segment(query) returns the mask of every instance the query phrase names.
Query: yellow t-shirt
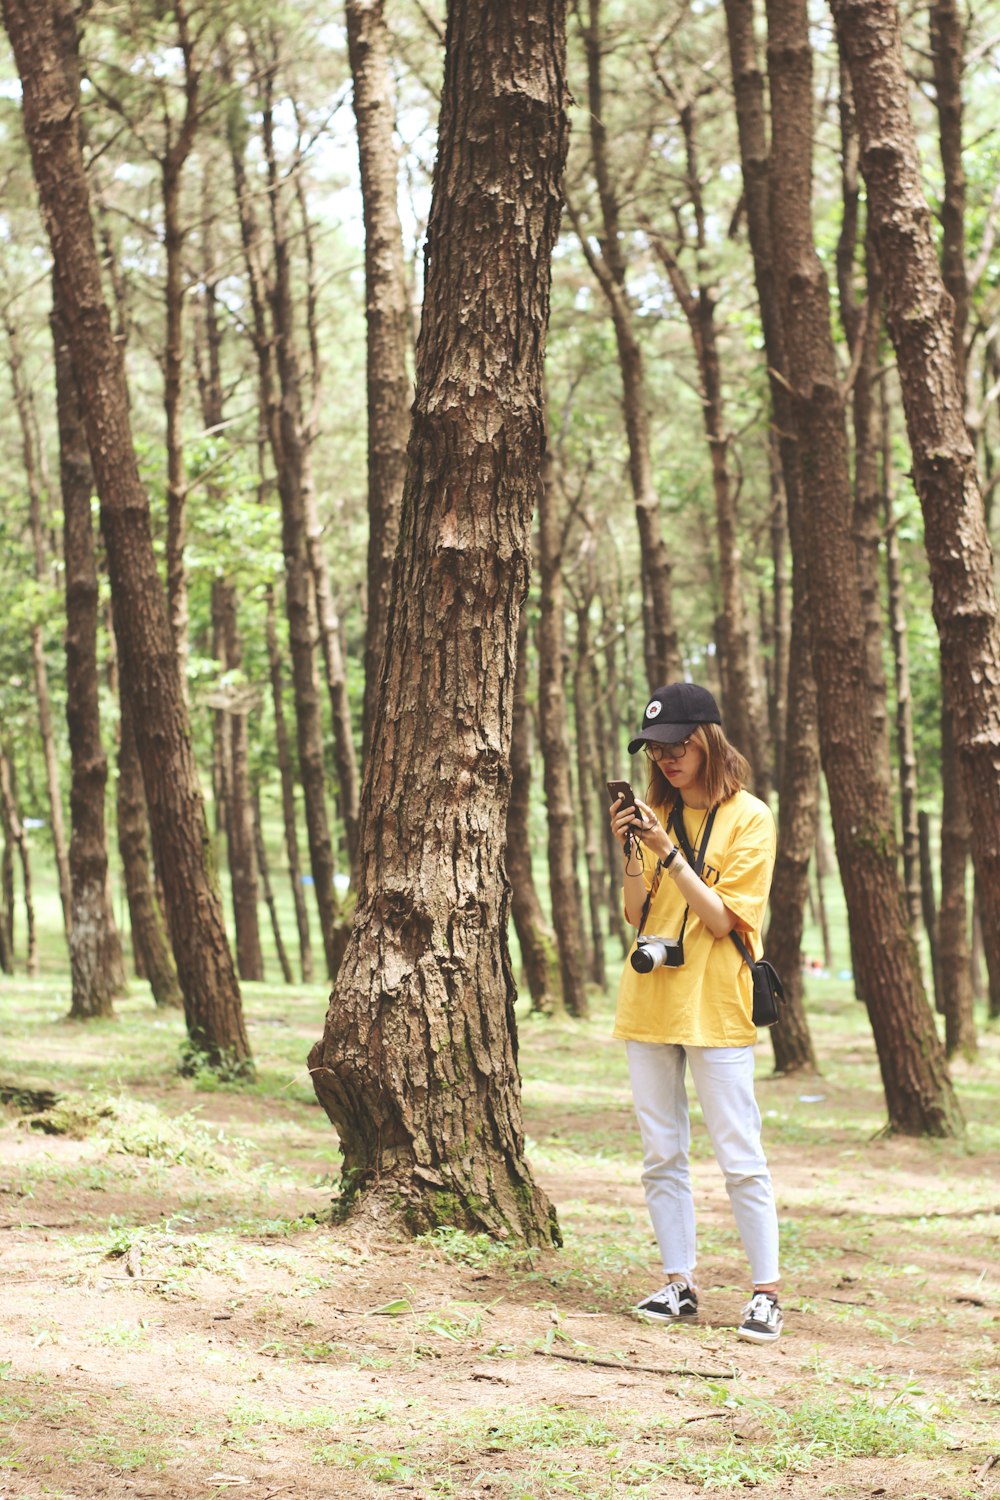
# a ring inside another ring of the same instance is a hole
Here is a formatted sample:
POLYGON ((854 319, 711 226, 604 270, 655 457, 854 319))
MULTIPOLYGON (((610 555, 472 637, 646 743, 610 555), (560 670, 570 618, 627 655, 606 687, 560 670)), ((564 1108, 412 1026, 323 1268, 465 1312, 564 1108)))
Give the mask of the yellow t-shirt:
MULTIPOLYGON (((613 1036, 626 1040, 710 1047, 748 1046, 756 1040, 756 1030, 752 1021, 752 977, 731 937, 715 938, 692 909, 684 929, 684 966, 659 968, 648 974, 636 973, 627 959, 620 983, 613 1036)), ((774 819, 767 805, 743 789, 718 807, 701 876, 737 918, 737 930, 756 960, 762 954, 761 931, 775 859, 776 839, 774 819)), ((644 936, 679 937, 685 904, 670 873, 663 871, 643 929, 644 936)), ((706 809, 684 808, 684 825, 695 854, 699 850, 706 809)), ((648 890, 656 868, 656 859, 646 851, 644 877, 648 890)), ((656 809, 662 823, 666 821, 667 809, 656 809)))

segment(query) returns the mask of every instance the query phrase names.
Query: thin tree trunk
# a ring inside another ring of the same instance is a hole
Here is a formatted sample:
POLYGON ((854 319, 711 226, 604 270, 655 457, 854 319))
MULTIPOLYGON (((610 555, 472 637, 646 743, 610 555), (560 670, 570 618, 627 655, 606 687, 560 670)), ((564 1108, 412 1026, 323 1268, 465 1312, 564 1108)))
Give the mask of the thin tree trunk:
POLYGON ((905 588, 894 505, 895 483, 892 453, 890 405, 884 377, 881 386, 883 464, 882 478, 889 615, 895 674, 896 735, 901 813, 903 867, 911 930, 917 936, 921 919, 920 854, 917 799, 918 795, 917 768, 914 740, 912 692, 910 677, 905 588))
POLYGON ((917 491, 920 496, 946 697, 962 772, 972 832, 972 849, 984 905, 984 934, 1000 934, 1000 670, 1000 637, 992 558, 974 452, 965 421, 965 398, 955 356, 954 310, 937 261, 921 179, 894 0, 833 0, 833 9, 853 77, 870 214, 885 277, 888 324, 896 351, 917 491))
POLYGON ((531 716, 527 695, 529 615, 526 607, 521 613, 518 626, 510 757, 511 769, 511 789, 507 815, 506 870, 511 890, 511 914, 520 947, 525 980, 532 1000, 532 1012, 550 1014, 562 1009, 558 956, 554 933, 544 915, 533 876, 530 828, 530 793, 532 777, 531 716))
POLYGON ((123 869, 137 976, 148 980, 157 1008, 181 1008, 184 1004, 174 959, 168 940, 150 861, 147 839, 148 819, 145 795, 131 712, 123 693, 120 698, 120 735, 116 792, 118 840, 123 869))
POLYGON ((792 611, 788 627, 777 628, 785 603, 775 597, 776 637, 787 640, 787 666, 776 658, 775 671, 781 673, 787 712, 782 715, 779 783, 780 809, 775 876, 778 890, 772 904, 767 946, 786 985, 790 1023, 772 1036, 776 1069, 786 1072, 815 1070, 816 1062, 804 1009, 801 943, 809 891, 809 861, 819 828, 817 706, 812 661, 812 618, 805 553, 809 543, 799 434, 787 379, 788 362, 782 310, 777 285, 770 213, 771 174, 763 93, 754 37, 752 1, 726 0, 726 14, 747 217, 769 374, 773 420, 770 453, 775 498, 772 531, 776 597, 783 590, 786 518, 792 545, 792 611))
MULTIPOLYGON (((772 424, 769 435, 769 466, 771 489, 770 535, 773 576, 772 620, 772 689, 769 705, 770 728, 773 751, 775 783, 781 789, 786 748, 789 683, 789 662, 791 642, 791 617, 789 606, 790 581, 788 563, 788 516, 786 486, 778 437, 772 424)), ((807 658, 806 667, 811 674, 811 662, 807 658)))
MULTIPOLYGON (((294 343, 289 246, 283 223, 283 203, 274 167, 271 177, 270 210, 275 263, 273 283, 267 294, 273 321, 274 360, 281 392, 280 403, 275 395, 271 364, 272 342, 266 326, 258 243, 242 161, 234 148, 233 156, 244 246, 253 294, 262 406, 265 411, 282 512, 282 543, 285 565, 285 603, 288 622, 298 748, 299 773, 303 789, 310 864, 328 975, 335 975, 339 959, 337 929, 339 915, 334 886, 334 856, 327 814, 322 713, 315 672, 315 628, 306 518, 302 494, 303 429, 298 361, 294 343)), ((264 68, 262 105, 265 133, 273 133, 273 68, 264 68)), ((273 146, 265 151, 274 160, 273 146)))
POLYGON ((109 897, 105 807, 108 764, 101 737, 97 647, 98 609, 98 578, 91 510, 93 475, 64 328, 56 299, 51 321, 54 344, 65 556, 67 718, 72 772, 70 865, 72 888, 72 920, 70 932, 71 1016, 76 1019, 112 1015, 112 998, 126 989, 121 946, 109 897))
MULTIPOLYGON (((352 883, 357 877, 359 779, 349 700, 341 621, 331 580, 315 486, 312 451, 318 429, 321 404, 320 336, 317 319, 317 299, 312 234, 301 177, 301 162, 296 172, 296 192, 302 220, 302 235, 307 261, 307 319, 312 375, 311 415, 303 431, 301 489, 310 564, 327 694, 330 702, 334 762, 337 774, 339 812, 343 823, 352 883)), ((268 167, 274 167, 271 145, 268 167)))
POLYGON ((178 658, 182 692, 187 698, 187 678, 189 611, 185 558, 187 489, 182 431, 185 297, 183 263, 185 232, 181 223, 181 188, 183 169, 193 147, 197 123, 200 75, 195 67, 187 13, 182 0, 170 0, 176 24, 176 46, 183 61, 185 107, 183 118, 176 134, 168 107, 164 109, 165 150, 160 162, 164 224, 165 282, 164 405, 166 428, 167 483, 166 573, 169 620, 178 658))
POLYGON ((938 908, 935 894, 930 833, 930 817, 927 811, 921 809, 918 813, 918 826, 922 916, 930 954, 936 1009, 943 1012, 943 993, 940 978, 938 940, 938 908))
MULTIPOLYGON (((714 316, 719 289, 710 283, 706 223, 698 148, 696 108, 694 98, 679 99, 669 78, 657 67, 658 78, 677 109, 685 144, 685 191, 689 199, 695 226, 693 248, 697 271, 697 290, 692 286, 678 258, 642 214, 640 219, 663 266, 688 324, 699 375, 702 416, 712 475, 722 611, 718 636, 719 660, 724 682, 723 713, 727 736, 747 758, 753 773, 753 789, 766 801, 769 791, 769 776, 764 762, 760 721, 759 686, 753 662, 746 616, 737 523, 736 494, 731 470, 720 357, 714 316)), ((675 218, 682 223, 678 204, 674 204, 675 218)))
MULTIPOLYGON (((59 754, 56 746, 43 629, 39 621, 32 621, 29 631, 40 735, 42 743, 50 817, 50 824, 67 944, 71 939, 72 917, 72 885, 59 775, 59 754)), ((31 394, 25 382, 18 332, 6 313, 4 319, 8 342, 8 360, 21 436, 23 466, 28 490, 30 528, 32 537, 35 581, 44 590, 51 581, 45 541, 42 508, 42 491, 31 394)))
POLYGON ((397 159, 394 137, 395 120, 390 65, 390 42, 382 0, 346 0, 348 44, 354 87, 354 110, 357 124, 365 242, 368 433, 368 510, 369 526, 365 652, 364 750, 367 756, 384 646, 393 560, 395 555, 405 468, 411 389, 406 360, 410 343, 409 303, 397 202, 397 159))
POLYGON ((804 471, 808 475, 811 546, 805 548, 822 755, 849 918, 857 979, 869 1009, 885 1091, 890 1129, 903 1134, 949 1136, 962 1130, 962 1118, 924 993, 899 876, 889 786, 882 774, 870 719, 860 598, 850 536, 850 481, 843 405, 832 338, 826 277, 813 242, 811 218, 812 71, 806 0, 768 0, 768 58, 772 108, 771 230, 783 317, 788 369, 804 471))
MULTIPOLYGON (((216 713, 220 780, 226 791, 223 813, 236 938, 237 970, 242 981, 261 981, 265 977, 258 919, 258 878, 248 766, 247 691, 241 683, 243 652, 237 617, 236 588, 231 579, 219 577, 213 581, 212 610, 216 655, 230 684, 216 713)), ((216 313, 216 289, 211 260, 210 224, 207 219, 203 233, 206 264, 204 268, 205 293, 202 302, 206 366, 199 377, 202 417, 207 430, 221 431, 225 418, 221 363, 221 334, 216 313)), ((217 487, 209 480, 209 498, 218 504, 222 499, 217 487)))
POLYGON ((565 690, 564 595, 562 577, 562 532, 552 458, 547 451, 542 462, 542 480, 538 494, 540 601, 537 649, 539 666, 538 737, 542 753, 547 823, 547 845, 552 917, 558 947, 563 1003, 570 1014, 580 1017, 587 1015, 586 970, 586 941, 581 894, 574 856, 573 833, 575 814, 570 776, 571 753, 568 707, 565 690))
POLYGON ((294 976, 280 929, 276 904, 271 884, 265 844, 263 837, 259 790, 256 790, 252 799, 253 826, 257 864, 266 905, 269 913, 274 941, 277 955, 285 983, 289 985, 294 984, 294 976))
POLYGON ((576 732, 577 778, 581 832, 586 866, 591 938, 589 980, 603 993, 607 982, 604 957, 604 910, 599 832, 595 828, 595 806, 604 809, 605 800, 595 801, 595 787, 601 783, 595 736, 592 685, 594 663, 590 624, 594 589, 592 578, 584 598, 578 603, 576 611, 577 626, 575 647, 573 691, 576 732))
POLYGON ((863 624, 866 677, 872 725, 872 741, 880 764, 879 773, 888 782, 891 776, 886 675, 884 661, 884 627, 881 608, 880 557, 882 495, 879 474, 881 408, 876 404, 881 324, 882 282, 876 247, 870 232, 865 237, 866 295, 859 305, 855 291, 855 258, 857 249, 860 190, 857 129, 850 75, 842 58, 840 69, 841 167, 843 214, 836 258, 840 316, 852 363, 853 381, 851 396, 854 444, 854 488, 851 526, 863 624))
POLYGON ((278 644, 276 614, 273 589, 269 586, 266 592, 267 617, 266 622, 267 647, 275 729, 275 745, 282 791, 282 804, 286 854, 296 916, 302 983, 311 983, 313 976, 313 964, 308 915, 304 894, 302 872, 299 854, 295 806, 295 778, 283 704, 282 659, 278 644))
MULTIPOLYGON (((2 801, 5 830, 9 830, 9 840, 17 850, 22 872, 22 883, 26 922, 26 972, 29 977, 38 977, 39 965, 31 875, 30 858, 27 840, 17 807, 12 762, 7 748, 0 745, 0 801, 2 801)), ((13 935, 11 930, 11 951, 13 955, 13 935)))
POLYGON ((185 1006, 189 1046, 211 1064, 250 1073, 253 1068, 217 889, 207 858, 208 835, 183 695, 150 530, 149 509, 133 453, 123 359, 112 335, 94 239, 86 177, 77 127, 78 99, 70 79, 76 44, 72 16, 59 6, 59 36, 52 5, 28 6, 24 0, 4 0, 4 14, 22 83, 24 122, 60 291, 60 300, 98 488, 113 598, 123 690, 132 706, 158 868, 168 894, 167 913, 185 1006))
POLYGON ((531 523, 544 443, 542 376, 552 248, 557 235, 567 134, 564 11, 558 0, 513 0, 501 7, 456 0, 449 6, 444 87, 428 236, 426 293, 417 359, 417 388, 378 717, 378 748, 366 766, 361 812, 362 866, 354 928, 328 1012, 324 1037, 309 1056, 314 1085, 341 1138, 347 1199, 365 1188, 365 1201, 395 1206, 413 1230, 444 1221, 547 1244, 559 1237, 554 1211, 533 1181, 524 1157, 516 1052, 515 991, 506 940, 510 894, 503 861, 510 782, 509 757, 518 616, 526 589, 531 523))
POLYGON ((680 652, 673 617, 670 556, 662 530, 659 501, 653 475, 647 395, 642 351, 635 328, 635 318, 627 290, 624 255, 619 224, 619 207, 609 160, 603 105, 601 13, 600 0, 589 0, 588 23, 581 24, 587 60, 589 121, 593 166, 601 206, 603 235, 597 252, 570 202, 566 203, 584 254, 607 301, 615 333, 623 390, 624 417, 629 451, 629 475, 639 532, 641 581, 643 594, 645 691, 681 676, 680 652))
POLYGON ((937 952, 940 984, 939 1005, 945 1019, 945 1049, 949 1058, 959 1054, 969 1058, 974 1057, 978 1048, 973 1011, 969 943, 969 916, 966 892, 967 855, 970 835, 968 815, 947 708, 943 704, 941 726, 941 774, 942 782, 940 903, 937 916, 937 952))
MULTIPOLYGON (((248 764, 248 745, 246 692, 235 685, 229 691, 223 713, 224 760, 226 768, 226 835, 236 937, 236 956, 240 979, 259 982, 265 978, 258 918, 258 876, 248 764)), ((228 674, 240 674, 242 667, 242 645, 237 624, 235 587, 225 580, 216 580, 213 591, 219 620, 223 669, 228 674)))

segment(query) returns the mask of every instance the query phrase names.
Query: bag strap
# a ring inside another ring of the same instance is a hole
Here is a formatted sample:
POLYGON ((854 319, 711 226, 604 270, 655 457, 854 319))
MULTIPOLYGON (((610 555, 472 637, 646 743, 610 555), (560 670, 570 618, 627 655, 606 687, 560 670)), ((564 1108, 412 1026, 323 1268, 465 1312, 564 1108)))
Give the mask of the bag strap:
POLYGON ((756 963, 747 947, 739 936, 734 928, 730 930, 729 935, 752 972, 756 968, 756 963))
MULTIPOLYGON (((687 860, 700 876, 706 856, 708 841, 717 808, 711 810, 697 858, 693 853, 683 821, 683 814, 680 810, 680 804, 676 803, 669 821, 678 843, 682 849, 687 860)), ((752 972, 757 966, 748 948, 733 927, 728 934, 752 972)), ((685 915, 685 924, 687 917, 687 909, 685 915)))

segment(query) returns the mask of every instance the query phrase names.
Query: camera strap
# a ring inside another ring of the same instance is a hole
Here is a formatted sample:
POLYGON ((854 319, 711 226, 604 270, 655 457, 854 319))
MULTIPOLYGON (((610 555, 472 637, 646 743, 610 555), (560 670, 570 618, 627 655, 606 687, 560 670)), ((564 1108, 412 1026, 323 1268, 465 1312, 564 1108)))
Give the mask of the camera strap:
MULTIPOLYGON (((689 865, 700 878, 705 864, 708 843, 717 811, 717 806, 713 806, 708 813, 698 851, 694 852, 683 822, 683 804, 678 800, 667 822, 667 829, 672 832, 689 865)), ((656 869, 644 903, 636 940, 642 935, 652 900, 658 889, 664 866, 662 860, 658 859, 656 869)), ((690 908, 686 904, 678 941, 683 939, 690 908)))
MULTIPOLYGON (((708 812, 697 852, 693 849, 684 824, 683 815, 683 802, 678 799, 668 820, 668 829, 673 832, 677 843, 681 849, 687 862, 697 876, 701 878, 706 859, 708 844, 718 807, 714 805, 708 812)), ((679 940, 682 940, 689 914, 689 906, 685 906, 684 915, 679 940)))

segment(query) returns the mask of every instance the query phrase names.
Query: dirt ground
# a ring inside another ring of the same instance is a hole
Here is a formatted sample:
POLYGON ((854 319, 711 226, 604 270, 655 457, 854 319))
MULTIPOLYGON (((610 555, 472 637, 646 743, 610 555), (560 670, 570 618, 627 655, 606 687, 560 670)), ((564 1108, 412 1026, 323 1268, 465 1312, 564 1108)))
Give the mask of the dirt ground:
MULTIPOLYGON (((638 1149, 623 1069, 602 1025, 522 1027, 526 1125, 537 1175, 559 1209, 565 1248, 525 1254, 458 1231, 404 1244, 374 1226, 316 1224, 330 1203, 337 1158, 330 1127, 300 1082, 281 1083, 281 1067, 255 1092, 208 1088, 174 1077, 164 1037, 149 1038, 148 1007, 135 1006, 125 1025, 85 1037, 36 1006, 9 1043, 12 1057, 35 1076, 54 1052, 84 1090, 57 1135, 11 1106, 0 1123, 0 1491, 1 1500, 164 1500, 428 1497, 681 1496, 695 1489, 754 1488, 763 1496, 999 1497, 1000 1155, 996 1142, 997 1038, 977 1065, 963 1065, 971 1135, 965 1144, 871 1138, 879 1109, 877 1072, 854 1013, 831 1011, 823 1031, 824 1077, 771 1080, 762 1045, 759 1092, 782 1219, 786 1331, 778 1346, 748 1346, 733 1333, 745 1294, 743 1265, 720 1177, 699 1136, 694 1170, 700 1211, 702 1320, 676 1330, 642 1322, 629 1307, 660 1283, 638 1176, 638 1149), (107 1059, 142 1035, 150 1054, 131 1077, 124 1061, 110 1090, 107 1059)), ((312 1038, 304 1011, 281 1022, 282 1058, 312 1038)), ((259 1058, 279 1033, 262 995, 253 1036, 259 1058)))

